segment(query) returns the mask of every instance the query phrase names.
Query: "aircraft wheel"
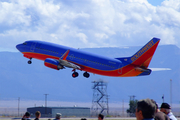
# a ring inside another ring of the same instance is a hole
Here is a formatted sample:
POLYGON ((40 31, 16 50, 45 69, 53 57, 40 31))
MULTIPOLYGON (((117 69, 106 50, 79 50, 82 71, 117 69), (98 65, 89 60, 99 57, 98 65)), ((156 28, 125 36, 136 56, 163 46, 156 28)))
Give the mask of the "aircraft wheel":
POLYGON ((31 64, 33 62, 30 60, 29 59, 28 64, 31 64))
POLYGON ((75 71, 72 75, 73 79, 74 78, 78 77, 79 74, 76 72, 75 71))
POLYGON ((83 74, 84 77, 89 78, 90 74, 86 72, 83 74))

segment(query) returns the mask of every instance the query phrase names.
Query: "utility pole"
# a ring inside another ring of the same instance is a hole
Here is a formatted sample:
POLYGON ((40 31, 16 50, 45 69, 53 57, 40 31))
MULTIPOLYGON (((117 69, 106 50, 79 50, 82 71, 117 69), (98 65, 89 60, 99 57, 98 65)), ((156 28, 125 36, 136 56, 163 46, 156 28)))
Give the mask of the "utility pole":
MULTIPOLYGON (((180 104, 180 101, 179 102, 180 104)), ((180 113, 179 114, 180 116, 180 113)))
POLYGON ((130 97, 130 101, 134 101, 136 96, 134 95, 130 96, 128 97, 130 97))
POLYGON ((130 106, 129 111, 131 117, 134 116, 135 116, 136 106, 135 101, 136 103, 135 98, 137 96, 133 95, 132 96, 128 96, 130 97, 129 106, 130 106), (132 104, 131 105, 131 103, 132 103, 132 104))
POLYGON ((122 107, 122 117, 124 117, 124 100, 121 102, 123 102, 122 107))
POLYGON ((50 95, 48 94, 44 94, 45 96, 45 117, 47 114, 47 95, 50 95))
POLYGON ((170 97, 171 109, 172 107, 172 79, 170 79, 170 97))
POLYGON ((107 95, 107 115, 109 115, 109 95, 107 95))
POLYGON ((20 105, 20 97, 18 97, 18 118, 19 116, 19 111, 20 107, 19 109, 20 105))

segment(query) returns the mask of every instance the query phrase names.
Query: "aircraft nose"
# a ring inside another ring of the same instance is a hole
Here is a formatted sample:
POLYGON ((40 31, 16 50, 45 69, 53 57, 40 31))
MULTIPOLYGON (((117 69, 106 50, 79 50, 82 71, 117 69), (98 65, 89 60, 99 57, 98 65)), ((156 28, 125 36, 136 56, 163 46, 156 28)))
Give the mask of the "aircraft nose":
POLYGON ((16 44, 16 48, 20 51, 21 45, 22 44, 18 44, 17 46, 16 44))

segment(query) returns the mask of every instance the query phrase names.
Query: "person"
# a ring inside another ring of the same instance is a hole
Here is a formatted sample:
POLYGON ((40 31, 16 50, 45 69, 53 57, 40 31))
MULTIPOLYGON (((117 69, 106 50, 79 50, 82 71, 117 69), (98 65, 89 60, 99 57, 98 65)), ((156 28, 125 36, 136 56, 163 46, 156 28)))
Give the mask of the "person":
POLYGON ((38 110, 35 114, 36 118, 33 120, 39 120, 39 119, 41 116, 40 110, 39 112, 38 110))
POLYGON ((137 120, 154 120, 155 113, 156 109, 156 106, 153 100, 149 99, 142 99, 144 100, 139 100, 137 103, 136 114, 135 112, 137 120))
POLYGON ((167 103, 162 103, 160 109, 160 110, 166 114, 169 118, 171 120, 177 120, 177 119, 173 114, 171 111, 171 106, 167 103))
POLYGON ((100 114, 98 116, 98 120, 103 120, 104 119, 104 115, 100 114))
POLYGON ((53 120, 60 120, 62 115, 60 114, 62 113, 56 113, 56 118, 53 120))
POLYGON ((85 118, 81 118, 81 120, 88 120, 85 118))
POLYGON ((21 120, 31 120, 30 117, 30 113, 28 112, 26 112, 22 118, 21 120))
POLYGON ((155 101, 156 107, 155 120, 171 120, 169 118, 165 113, 161 112, 159 108, 157 103, 155 101))

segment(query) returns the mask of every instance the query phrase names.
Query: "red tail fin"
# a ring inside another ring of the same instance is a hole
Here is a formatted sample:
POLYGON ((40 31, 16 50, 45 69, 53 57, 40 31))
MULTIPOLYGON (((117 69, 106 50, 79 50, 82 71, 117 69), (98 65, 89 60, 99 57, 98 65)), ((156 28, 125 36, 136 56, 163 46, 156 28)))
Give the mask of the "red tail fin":
POLYGON ((154 38, 151 40, 143 47, 136 53, 131 57, 130 56, 131 64, 142 67, 143 68, 147 68, 149 65, 152 58, 157 47, 160 40, 161 39, 155 38, 154 38))

